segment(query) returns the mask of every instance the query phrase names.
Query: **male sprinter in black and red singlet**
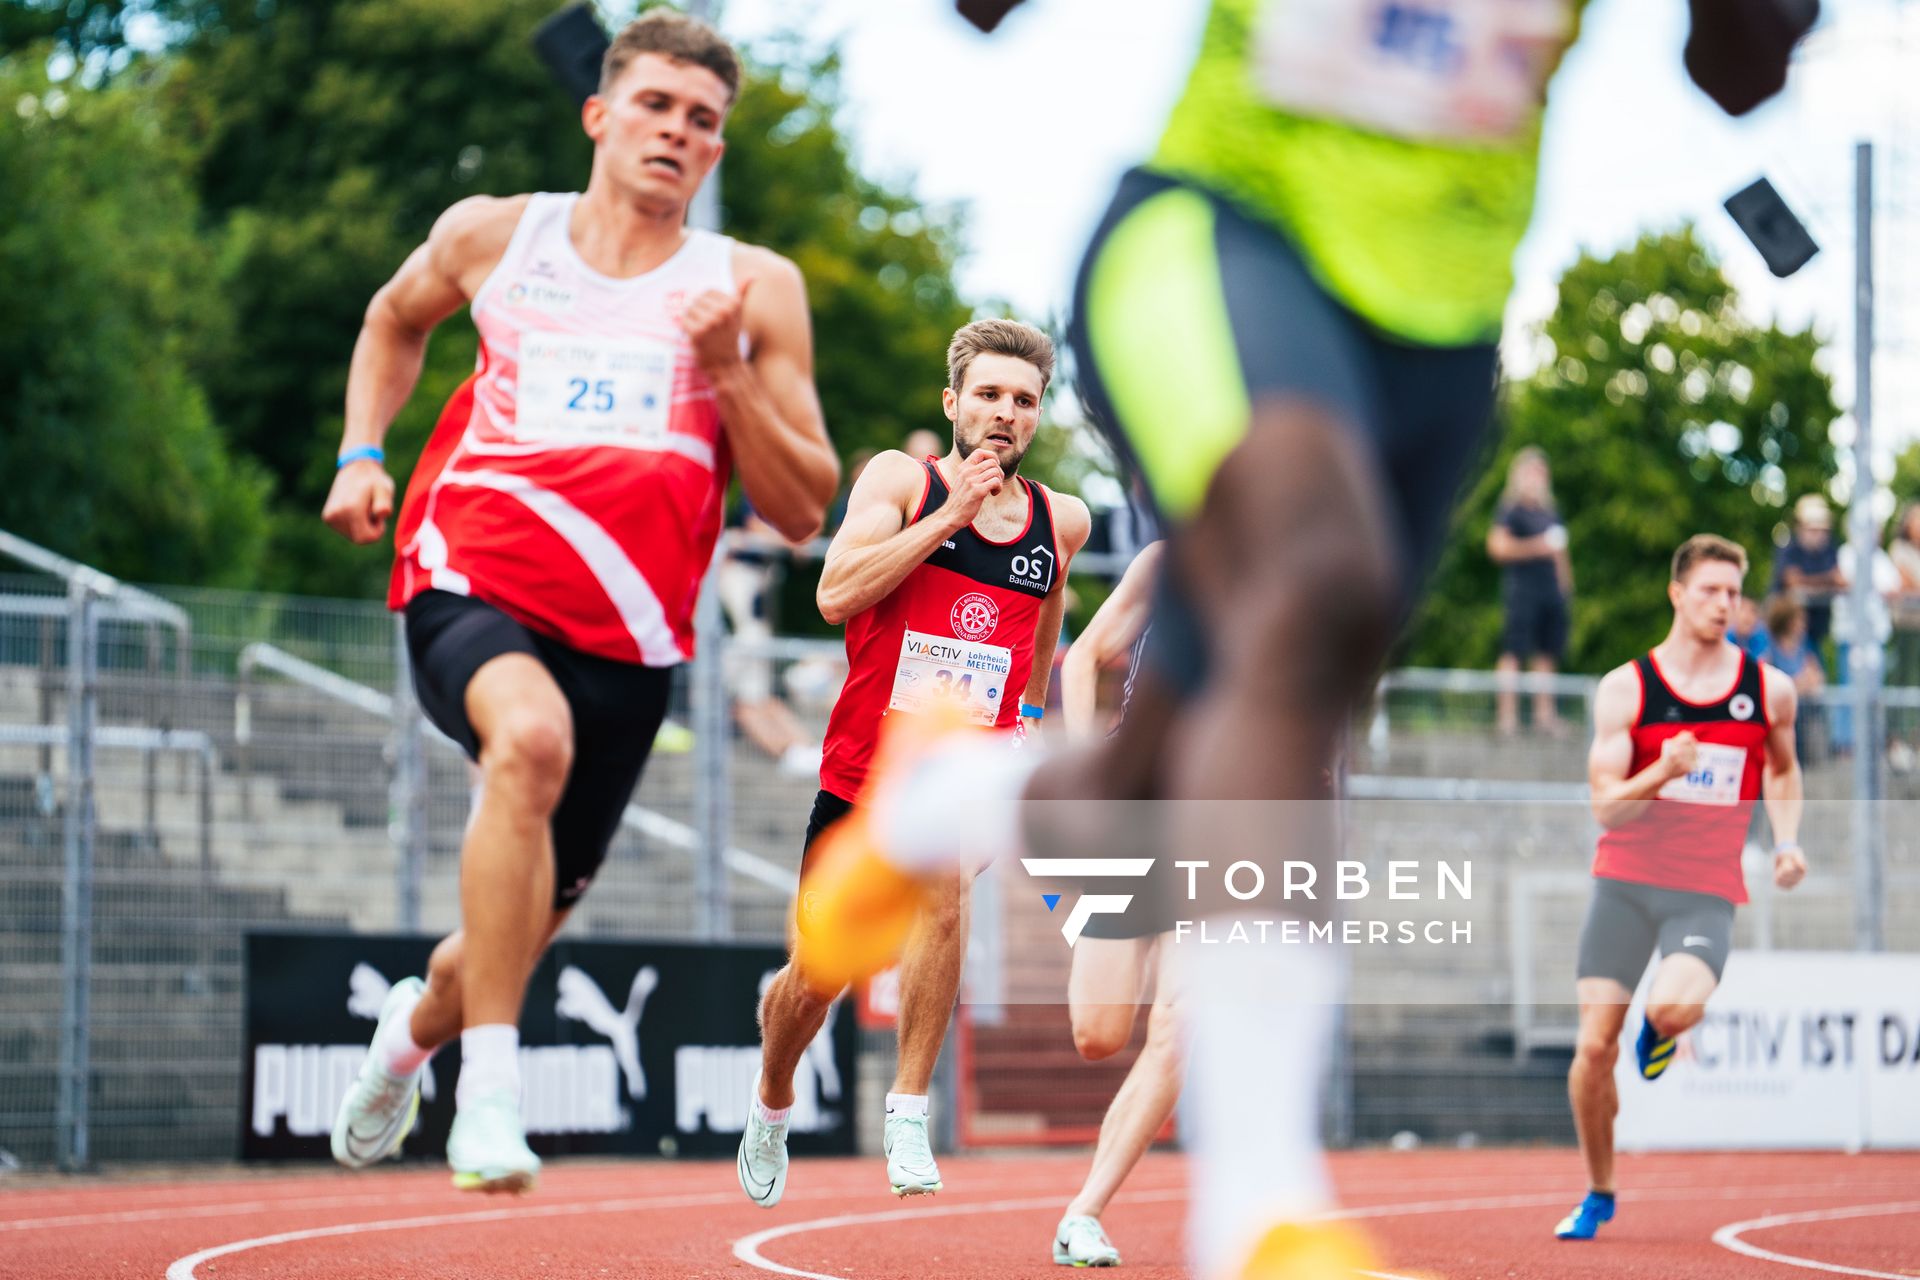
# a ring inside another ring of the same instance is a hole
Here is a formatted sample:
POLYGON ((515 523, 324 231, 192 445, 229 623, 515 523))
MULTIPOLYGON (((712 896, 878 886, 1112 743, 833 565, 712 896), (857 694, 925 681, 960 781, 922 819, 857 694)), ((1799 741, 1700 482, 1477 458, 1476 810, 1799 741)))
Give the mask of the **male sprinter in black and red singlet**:
POLYGON ((1743 548, 1725 539, 1702 533, 1675 551, 1668 592, 1675 616, 1669 636, 1649 653, 1607 674, 1598 688, 1589 770, 1592 810, 1602 829, 1593 866, 1596 888, 1578 947, 1579 1032, 1568 1088, 1591 1190, 1555 1230, 1560 1239, 1590 1239, 1614 1213, 1613 1122, 1619 1107, 1613 1072, 1628 1004, 1656 945, 1660 954, 1636 1048, 1641 1075, 1654 1080, 1671 1062, 1677 1036, 1699 1022, 1728 960, 1735 906, 1748 900, 1740 861, 1756 800, 1763 800, 1775 838, 1773 878, 1781 889, 1792 889, 1806 874, 1806 860, 1796 841, 1802 810, 1802 779, 1793 744, 1797 697, 1791 678, 1747 655, 1726 638, 1748 562, 1743 548))
MULTIPOLYGON (((808 849, 825 828, 849 814, 864 784, 883 716, 939 709, 1008 738, 1008 750, 1043 713, 1054 647, 1061 627, 1068 562, 1087 540, 1091 521, 1085 504, 1015 475, 1038 427, 1040 403, 1055 364, 1052 344, 1042 331, 1013 320, 989 319, 966 325, 951 340, 943 409, 953 424, 953 449, 944 459, 914 459, 894 450, 872 459, 852 491, 847 517, 827 554, 816 598, 825 619, 845 624, 849 674, 829 723, 818 792, 805 836, 808 849)), ((891 1190, 902 1197, 942 1189, 927 1137, 927 1089, 959 987, 967 939, 970 874, 950 874, 931 894, 900 960, 899 1069, 887 1102, 885 1141, 891 1190)), ((834 993, 815 990, 790 963, 769 986, 761 1006, 763 1065, 737 1162, 741 1186, 755 1202, 771 1208, 782 1197, 787 1173, 786 1134, 796 1063, 822 1025, 834 993)))

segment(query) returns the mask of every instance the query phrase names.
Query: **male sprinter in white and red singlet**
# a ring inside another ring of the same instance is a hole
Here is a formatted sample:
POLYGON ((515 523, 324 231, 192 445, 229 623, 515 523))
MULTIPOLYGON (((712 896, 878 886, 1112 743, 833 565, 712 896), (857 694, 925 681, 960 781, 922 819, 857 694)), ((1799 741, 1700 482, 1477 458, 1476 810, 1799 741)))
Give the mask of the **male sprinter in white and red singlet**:
POLYGON ((417 1109, 419 1071, 432 1051, 459 1034, 462 1060, 448 1159, 460 1188, 524 1191, 539 1171, 520 1120, 517 1023, 530 971, 596 873, 640 775, 666 704, 673 668, 692 654, 692 608, 721 526, 724 492, 735 467, 753 506, 788 538, 814 534, 839 475, 815 397, 805 284, 794 265, 770 252, 685 226, 687 206, 722 152, 721 126, 738 90, 739 62, 715 31, 681 15, 656 10, 619 33, 605 54, 599 91, 582 109, 595 157, 585 193, 471 198, 452 207, 371 303, 352 358, 339 474, 325 508, 327 523, 359 543, 380 536, 393 500, 378 443, 417 379, 429 330, 467 303, 480 337, 478 372, 450 404, 410 486, 390 603, 404 610, 416 685, 425 714, 479 762, 485 781, 461 854, 462 929, 435 948, 427 979, 398 982, 383 1009, 370 1052, 336 1119, 331 1148, 341 1163, 363 1167, 396 1151, 417 1109))
MULTIPOLYGON (((818 792, 804 837, 808 851, 825 828, 851 813, 864 785, 883 717, 939 709, 1006 737, 1009 751, 1043 710, 1063 609, 1068 564, 1090 534, 1086 505, 1015 474, 1038 429, 1040 403, 1055 366, 1052 344, 1041 330, 1014 321, 991 318, 963 327, 950 342, 944 411, 953 424, 953 450, 943 459, 915 459, 895 450, 875 455, 851 492, 847 517, 827 553, 816 599, 826 620, 845 624, 849 674, 829 722, 818 792)), ((942 1188, 927 1136, 928 1086, 959 989, 967 939, 971 874, 947 875, 931 892, 901 959, 898 1066, 883 1129, 890 1187, 899 1196, 930 1194, 942 1188)), ((766 1208, 779 1203, 787 1177, 786 1137, 796 1063, 823 1023, 835 993, 818 991, 789 963, 767 989, 761 1007, 763 1063, 737 1162, 741 1187, 766 1208)), ((804 928, 805 898, 796 903, 796 924, 804 928)))
POLYGON ((1675 614, 1669 636, 1648 654, 1605 675, 1598 689, 1589 770, 1592 810, 1602 830, 1593 866, 1596 888, 1578 946, 1579 1031, 1568 1089, 1591 1190, 1555 1230, 1560 1239, 1590 1239, 1614 1213, 1613 1122, 1619 1107, 1613 1071, 1628 1004, 1653 952, 1660 953, 1635 1051, 1643 1077, 1656 1079, 1671 1061, 1677 1036, 1699 1022, 1728 960, 1735 906, 1748 900, 1740 861, 1756 801, 1763 799, 1775 841, 1773 873, 1776 886, 1789 890, 1806 875, 1806 859, 1796 841, 1802 810, 1802 779, 1793 744, 1797 697, 1791 678, 1745 654, 1727 635, 1748 563, 1743 548, 1723 538, 1702 533, 1684 542, 1674 555, 1668 592, 1675 614))

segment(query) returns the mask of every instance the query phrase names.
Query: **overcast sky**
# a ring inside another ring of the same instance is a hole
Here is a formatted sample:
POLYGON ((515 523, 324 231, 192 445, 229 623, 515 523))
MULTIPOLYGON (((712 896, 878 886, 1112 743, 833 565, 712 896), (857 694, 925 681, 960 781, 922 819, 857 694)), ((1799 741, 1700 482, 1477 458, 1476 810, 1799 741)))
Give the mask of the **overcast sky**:
MULTIPOLYGON (((1613 250, 1647 230, 1695 218, 1754 315, 1817 328, 1834 342, 1833 369, 1843 406, 1852 404, 1853 255, 1853 140, 1870 137, 1880 143, 1879 346, 1875 369, 1876 436, 1884 443, 1920 435, 1920 377, 1910 371, 1920 333, 1910 318, 1920 293, 1920 238, 1912 235, 1920 156, 1914 154, 1915 69, 1920 66, 1920 1, 1826 0, 1826 19, 1805 46, 1789 93, 1742 122, 1729 121, 1687 82, 1680 61, 1686 6, 1678 0, 1595 0, 1582 37, 1552 85, 1538 214, 1516 261, 1518 281, 1509 317, 1509 354, 1525 349, 1519 337, 1552 306, 1554 278, 1582 249, 1613 250), (1720 207, 1720 200, 1764 172, 1808 222, 1823 253, 1790 281, 1775 281, 1720 207)), ((1064 312, 1079 253, 1119 173, 1152 146, 1191 60, 1205 0, 1031 0, 988 38, 955 17, 947 0, 725 0, 721 24, 743 40, 784 27, 842 47, 850 109, 846 122, 870 171, 911 180, 924 201, 965 203, 970 229, 961 284, 975 298, 1005 298, 1026 316, 1064 312)))

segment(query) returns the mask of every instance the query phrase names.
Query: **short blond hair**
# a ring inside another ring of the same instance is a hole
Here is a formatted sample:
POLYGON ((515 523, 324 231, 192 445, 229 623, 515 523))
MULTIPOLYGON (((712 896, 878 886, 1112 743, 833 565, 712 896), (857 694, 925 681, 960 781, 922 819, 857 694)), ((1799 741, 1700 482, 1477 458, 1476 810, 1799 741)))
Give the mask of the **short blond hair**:
POLYGON ((1717 535, 1703 533, 1692 536, 1677 549, 1672 559, 1671 580, 1681 583, 1696 565, 1706 561, 1719 561, 1735 565, 1744 577, 1748 567, 1748 557, 1743 547, 1733 541, 1717 535))
POLYGON ((982 354, 1000 354, 1023 360, 1035 366, 1041 376, 1043 393, 1052 378, 1055 362, 1054 346, 1049 337, 1035 326, 1011 319, 991 318, 972 322, 956 332, 948 348, 949 385, 956 393, 963 389, 966 374, 974 358, 982 354))
POLYGON ((606 94, 633 60, 643 54, 656 54, 681 63, 702 67, 717 76, 727 88, 729 105, 737 97, 741 76, 740 62, 732 46, 709 25, 686 14, 664 8, 655 8, 626 25, 609 45, 603 57, 599 91, 606 94))

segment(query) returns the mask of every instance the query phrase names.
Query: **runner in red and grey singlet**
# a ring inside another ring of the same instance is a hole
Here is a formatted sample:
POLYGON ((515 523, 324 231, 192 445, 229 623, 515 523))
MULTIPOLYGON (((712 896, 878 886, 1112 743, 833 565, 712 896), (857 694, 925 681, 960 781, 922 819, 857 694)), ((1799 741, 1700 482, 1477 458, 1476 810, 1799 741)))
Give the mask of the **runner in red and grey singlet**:
POLYGON ((1590 1190, 1554 1230, 1560 1240, 1589 1240, 1616 1215, 1613 1124, 1622 1102, 1614 1071, 1629 1004, 1657 953, 1633 1050, 1641 1077, 1655 1081, 1677 1060, 1679 1036, 1700 1021, 1729 961, 1736 905, 1747 901, 1743 857, 1756 802, 1763 802, 1774 838, 1773 881, 1788 890, 1804 876, 1807 862, 1796 841, 1804 799, 1793 737, 1798 702, 1791 679, 1746 654, 1727 636, 1748 564, 1744 548, 1723 538, 1703 533, 1684 542, 1674 553, 1667 590, 1674 621, 1660 646, 1605 675, 1593 696, 1594 735, 1587 762, 1592 813, 1601 830, 1593 866, 1594 890, 1578 942, 1576 983, 1580 1019, 1568 1090, 1590 1190))
POLYGON ((1673 691, 1662 677, 1656 655, 1650 652, 1632 663, 1641 687, 1640 709, 1631 730, 1633 752, 1629 775, 1640 773, 1660 758, 1663 743, 1681 733, 1690 733, 1699 745, 1697 768, 1664 784, 1641 817, 1600 834, 1592 870, 1596 877, 1689 892, 1713 894, 1737 905, 1748 900, 1740 859, 1756 802, 1760 799, 1769 725, 1763 691, 1762 663, 1742 653, 1737 679, 1724 695, 1708 703, 1690 702, 1673 691))
MULTIPOLYGON (((1041 603, 1053 588, 1060 565, 1050 497, 1045 487, 1015 476, 1028 495, 1028 526, 1010 542, 992 542, 970 524, 948 539, 885 598, 846 622, 846 640, 849 674, 831 716, 823 752, 821 788, 850 802, 860 794, 883 717, 893 711, 911 712, 939 696, 962 700, 969 720, 984 727, 1009 730, 1018 726, 1020 698, 1031 673, 1041 603)), ((945 504, 949 491, 935 458, 924 459, 925 491, 910 524, 945 504)))

